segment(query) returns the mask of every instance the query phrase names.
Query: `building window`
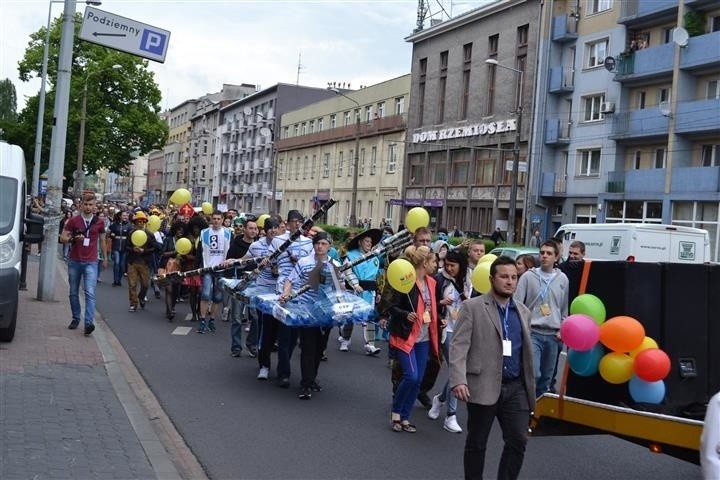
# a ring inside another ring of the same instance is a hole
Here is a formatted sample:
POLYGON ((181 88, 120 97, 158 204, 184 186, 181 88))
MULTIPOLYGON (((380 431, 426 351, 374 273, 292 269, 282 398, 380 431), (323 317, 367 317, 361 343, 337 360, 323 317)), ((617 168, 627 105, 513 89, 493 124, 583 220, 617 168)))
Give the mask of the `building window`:
POLYGON ((316 178, 314 176, 317 165, 317 155, 313 155, 312 157, 312 161, 310 174, 310 178, 312 179, 316 178))
POLYGON ((526 24, 517 28, 517 46, 520 47, 527 46, 528 42, 529 30, 529 25, 526 24))
POLYGON ((462 87, 462 93, 460 101, 459 118, 462 119, 467 119, 467 110, 469 97, 470 77, 472 53, 472 42, 463 46, 463 72, 461 89, 462 87))
POLYGON ((715 16, 710 16, 708 19, 708 33, 711 33, 720 31, 720 15, 713 15, 715 16))
MULTIPOLYGON (((494 108, 496 76, 497 69, 496 65, 488 64, 487 91, 486 114, 491 116, 494 112, 494 108)), ((499 33, 488 37, 488 58, 497 59, 499 39, 499 33)))
POLYGON ((716 99, 720 98, 720 81, 716 80, 711 80, 707 82, 706 95, 706 99, 709 100, 716 99))
POLYGON ((445 185, 446 177, 446 151, 437 151, 429 153, 430 171, 430 184, 435 185, 445 185))
POLYGON ((381 118, 385 117, 385 110, 386 104, 385 102, 381 102, 377 104, 377 117, 381 118))
POLYGON ((597 149, 592 150, 583 150, 578 152, 578 169, 577 176, 582 177, 595 177, 599 176, 600 170, 600 166, 601 150, 597 149))
POLYGON ((313 120, 312 119, 309 123, 309 133, 314 133, 315 129, 315 121, 313 120))
POLYGON ((701 156, 702 166, 705 167, 717 166, 720 165, 720 145, 702 145, 701 156))
POLYGON ((646 91, 639 91, 637 94, 638 109, 645 109, 646 105, 646 91))
POLYGON ((717 240, 718 230, 718 202, 682 201, 671 202, 671 210, 672 224, 704 229, 709 231, 711 257, 711 261, 717 261, 718 257, 718 244, 717 240))
POLYGON ((641 160, 642 156, 640 150, 636 150, 634 153, 633 162, 633 166, 631 167, 635 170, 639 170, 641 167, 641 160))
POLYGON ((440 53, 440 63, 438 97, 438 114, 436 123, 441 124, 444 120, 444 116, 446 97, 446 90, 448 66, 448 61, 449 51, 444 51, 440 53))
POLYGON ((613 0, 587 0, 587 15, 590 15, 609 10, 613 7, 613 0))
POLYGON ((323 176, 324 178, 328 178, 330 174, 330 156, 329 152, 324 154, 323 165, 323 176))
POLYGON ((308 158, 309 157, 305 156, 303 162, 303 174, 302 178, 304 179, 307 179, 308 171, 308 158))
POLYGON ((338 151, 338 160, 337 177, 341 177, 343 172, 344 160, 343 156, 344 152, 340 151, 339 153, 338 151))
POLYGON ((397 165, 397 144, 390 144, 388 147, 388 156, 387 173, 392 174, 396 173, 397 165))
POLYGON ((608 45, 608 39, 600 39, 602 40, 586 43, 585 46, 585 68, 592 68, 599 67, 604 65, 604 61, 607 55, 608 45))
POLYGON ((476 184, 487 186, 496 184, 495 177, 495 165, 496 159, 488 156, 490 154, 485 154, 478 159, 477 165, 476 184))
POLYGON ((377 164, 377 147, 373 146, 371 150, 371 158, 370 175, 374 175, 376 174, 377 164))
POLYGON ((344 126, 346 126, 350 125, 351 121, 351 113, 350 111, 346 111, 345 113, 344 111, 344 126))
POLYGON ((284 159, 279 159, 278 161, 277 172, 278 180, 282 180, 283 178, 283 169, 284 159))
POLYGON ((655 157, 654 168, 659 169, 665 168, 666 164, 666 152, 665 148, 659 148, 655 150, 655 157))
POLYGON ((658 105, 663 102, 670 102, 670 89, 671 88, 668 87, 664 88, 659 88, 657 92, 657 97, 658 105))
POLYGON ((373 107, 370 105, 365 107, 365 121, 368 122, 372 121, 373 117, 372 118, 373 111, 373 107))
POLYGON ((301 125, 301 135, 305 135, 307 132, 307 123, 305 122, 304 121, 301 125))
POLYGON ((353 175, 354 168, 355 164, 355 155, 354 157, 355 152, 352 148, 349 152, 348 163, 348 167, 347 169, 348 173, 348 177, 352 177, 353 175))
POLYGON ((427 58, 419 59, 419 75, 418 98, 417 100, 418 104, 418 124, 421 125, 424 123, 424 110, 425 88, 426 84, 427 64, 427 58))
POLYGON ((468 184, 469 163, 470 151, 466 149, 455 151, 451 152, 452 177, 452 184, 454 185, 463 186, 468 184))
POLYGON ((662 223, 662 202, 644 201, 608 201, 607 206, 606 223, 662 223))
POLYGON ((604 93, 599 95, 595 95, 583 97, 583 121, 585 122, 598 121, 603 119, 604 117, 600 110, 601 110, 601 106, 604 101, 604 93))
POLYGON ((405 112, 404 107, 404 97, 397 97, 395 100, 395 115, 401 115, 405 112))
POLYGON ((579 204, 575 206, 575 223, 590 224, 597 223, 596 216, 597 218, 597 205, 593 204, 585 205, 579 204))
POLYGON ((323 131, 324 125, 324 120, 323 118, 319 118, 317 121, 317 126, 318 132, 323 131))
POLYGON ((330 117, 330 128, 332 129, 336 128, 336 114, 331 114, 330 117))
POLYGON ((408 184, 412 186, 417 185, 425 185, 424 163, 425 161, 424 154, 418 154, 412 156, 409 161, 408 184))
POLYGON ((300 157, 297 157, 296 160, 295 179, 295 180, 299 180, 300 176, 300 172, 301 166, 300 157))
POLYGON ((360 153, 358 173, 359 177, 364 175, 365 167, 365 148, 360 149, 360 153))

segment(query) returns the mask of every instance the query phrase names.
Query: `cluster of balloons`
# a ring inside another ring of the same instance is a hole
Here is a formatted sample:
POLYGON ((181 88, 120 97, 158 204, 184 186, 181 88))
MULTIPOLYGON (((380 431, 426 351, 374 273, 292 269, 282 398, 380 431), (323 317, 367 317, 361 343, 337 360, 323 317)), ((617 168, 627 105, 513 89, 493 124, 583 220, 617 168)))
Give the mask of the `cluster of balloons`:
POLYGON ((645 335, 645 329, 640 322, 629 316, 617 316, 606 320, 606 311, 601 299, 591 294, 583 294, 574 299, 570 308, 570 314, 563 322, 560 331, 561 338, 568 347, 568 360, 570 368, 576 375, 588 377, 599 373, 604 380, 613 384, 628 383, 630 395, 636 403, 660 404, 665 396, 665 386, 663 379, 670 373, 671 363, 667 354, 659 348, 656 341, 645 335))
MULTIPOLYGON (((409 293, 412 289, 416 281, 416 276, 415 269, 409 261, 405 259, 397 259, 389 264, 387 271, 387 280, 394 289, 405 294, 409 293)), ((406 213, 405 224, 407 230, 414 233, 418 228, 427 227, 430 221, 430 216, 426 209, 422 207, 414 207, 406 213)))
POLYGON ((497 259, 497 256, 493 254, 486 254, 480 258, 477 265, 473 271, 471 278, 471 282, 474 289, 480 293, 484 294, 489 292, 491 290, 490 271, 491 264, 497 259))

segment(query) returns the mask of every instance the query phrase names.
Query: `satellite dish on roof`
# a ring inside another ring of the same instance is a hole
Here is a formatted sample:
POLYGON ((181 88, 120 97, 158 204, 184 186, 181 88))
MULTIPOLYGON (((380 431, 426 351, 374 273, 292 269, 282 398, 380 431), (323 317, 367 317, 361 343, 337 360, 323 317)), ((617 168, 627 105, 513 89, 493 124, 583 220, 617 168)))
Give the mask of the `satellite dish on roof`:
POLYGON ((681 27, 678 27, 674 29, 673 28, 672 37, 673 42, 681 47, 686 47, 688 43, 689 37, 687 30, 681 27))

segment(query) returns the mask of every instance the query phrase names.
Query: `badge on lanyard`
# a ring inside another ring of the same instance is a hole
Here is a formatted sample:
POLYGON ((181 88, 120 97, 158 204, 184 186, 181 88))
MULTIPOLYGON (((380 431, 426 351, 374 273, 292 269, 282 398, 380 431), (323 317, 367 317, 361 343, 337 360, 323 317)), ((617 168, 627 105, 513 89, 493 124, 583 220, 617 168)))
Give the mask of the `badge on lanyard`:
POLYGON ((502 341, 503 356, 506 357, 511 357, 512 355, 512 344, 511 340, 507 339, 502 341))
POLYGON ((89 247, 90 245, 90 239, 86 237, 86 238, 83 239, 83 247, 89 247))
POLYGON ((549 305, 546 303, 544 303, 540 305, 540 312, 541 312, 543 316, 548 316, 551 314, 551 310, 549 305))
POLYGON ((425 311, 423 314, 423 323, 425 324, 429 324, 431 321, 431 316, 429 311, 425 311))

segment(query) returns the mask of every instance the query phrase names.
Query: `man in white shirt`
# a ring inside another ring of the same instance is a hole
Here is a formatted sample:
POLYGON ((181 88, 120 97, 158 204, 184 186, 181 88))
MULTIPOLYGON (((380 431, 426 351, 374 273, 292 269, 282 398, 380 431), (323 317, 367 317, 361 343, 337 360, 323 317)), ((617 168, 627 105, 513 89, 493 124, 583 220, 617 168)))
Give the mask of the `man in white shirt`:
MULTIPOLYGON (((223 226, 223 214, 216 210, 211 217, 211 227, 201 230, 199 252, 203 267, 214 267, 226 262, 226 257, 231 243, 232 235, 231 231, 223 226)), ((219 305, 223 300, 223 291, 218 282, 219 276, 207 272, 203 277, 201 294, 200 313, 205 316, 200 321, 197 333, 203 334, 207 331, 215 332, 215 324, 214 319, 219 305)))

